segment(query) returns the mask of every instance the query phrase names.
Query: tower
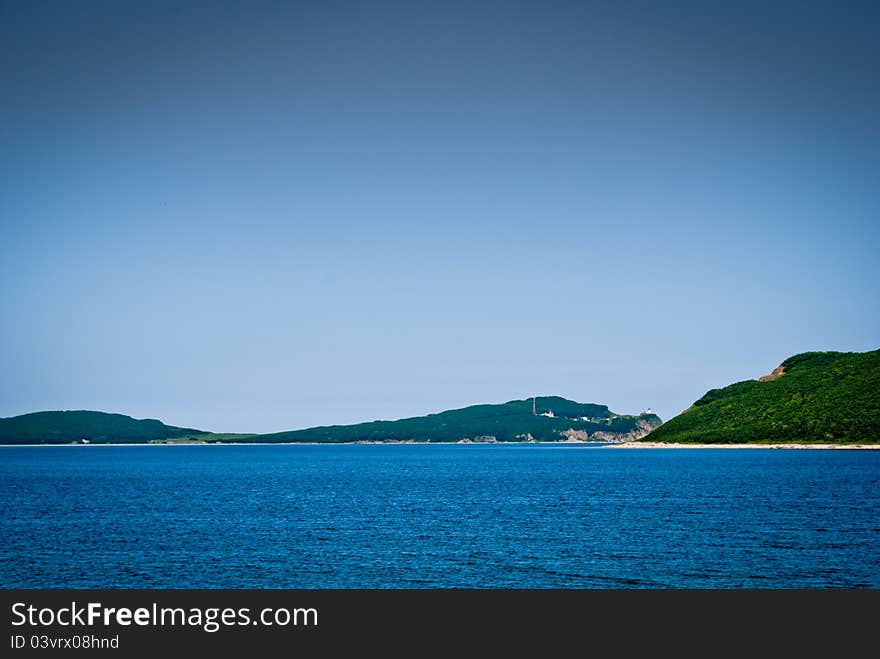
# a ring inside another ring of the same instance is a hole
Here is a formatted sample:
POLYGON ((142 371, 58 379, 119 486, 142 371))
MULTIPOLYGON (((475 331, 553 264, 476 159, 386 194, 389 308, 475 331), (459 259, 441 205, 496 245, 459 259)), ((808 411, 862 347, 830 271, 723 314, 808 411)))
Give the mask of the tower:
POLYGON ((535 415, 536 415, 536 397, 533 396, 533 405, 532 414, 535 415))

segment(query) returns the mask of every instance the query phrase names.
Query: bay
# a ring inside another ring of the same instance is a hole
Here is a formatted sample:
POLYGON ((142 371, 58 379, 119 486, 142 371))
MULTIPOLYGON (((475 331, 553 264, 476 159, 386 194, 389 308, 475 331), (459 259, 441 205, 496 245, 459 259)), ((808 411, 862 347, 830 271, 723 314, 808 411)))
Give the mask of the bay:
POLYGON ((172 446, 0 447, 0 584, 5 588, 771 588, 880 587, 880 451, 739 449, 620 450, 586 445, 279 445, 273 446, 172 446))

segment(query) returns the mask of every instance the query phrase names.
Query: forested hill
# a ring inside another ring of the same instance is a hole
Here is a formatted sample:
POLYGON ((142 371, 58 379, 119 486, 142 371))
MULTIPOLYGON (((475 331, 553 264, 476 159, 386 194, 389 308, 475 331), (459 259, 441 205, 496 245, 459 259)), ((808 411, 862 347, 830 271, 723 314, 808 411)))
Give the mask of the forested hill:
POLYGON ((786 360, 770 374, 759 379, 739 382, 726 387, 709 391, 690 408, 652 432, 644 441, 699 443, 880 443, 880 349, 866 353, 812 352, 796 355, 786 360))
POLYGON ((652 413, 630 416, 614 414, 604 405, 577 402, 559 397, 538 397, 534 400, 535 414, 533 414, 533 399, 516 400, 501 404, 479 405, 393 421, 375 421, 351 425, 325 426, 252 437, 249 441, 264 442, 315 442, 328 443, 402 441, 424 442, 561 441, 568 439, 603 441, 619 441, 641 437, 660 424, 660 419, 652 413))
POLYGON ((559 441, 570 440, 593 441, 624 441, 642 437, 660 424, 660 418, 649 413, 636 416, 616 415, 604 405, 579 403, 559 397, 538 397, 501 404, 480 405, 394 421, 376 421, 352 425, 328 426, 263 435, 225 435, 166 425, 154 419, 137 420, 125 415, 88 411, 38 412, 0 420, 0 444, 24 444, 194 442, 342 443, 365 442, 432 442, 559 441))
POLYGON ((150 441, 202 434, 199 430, 169 426, 155 419, 135 419, 129 416, 93 411, 45 411, 0 419, 0 444, 56 444, 80 442, 84 439, 91 443, 145 443, 150 441))

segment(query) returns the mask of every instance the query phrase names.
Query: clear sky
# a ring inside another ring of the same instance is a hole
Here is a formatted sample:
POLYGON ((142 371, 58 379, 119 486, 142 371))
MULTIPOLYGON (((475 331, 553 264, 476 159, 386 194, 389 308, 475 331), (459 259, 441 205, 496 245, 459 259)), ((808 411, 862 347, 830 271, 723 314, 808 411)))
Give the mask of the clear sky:
POLYGON ((807 350, 864 350, 880 348, 880 11, 876 2, 454 2, 4 2, 0 14, 0 417, 47 409, 98 409, 218 431, 268 431, 414 415, 472 404, 555 394, 633 414, 652 406, 665 420, 710 389, 767 373, 786 357, 807 350))

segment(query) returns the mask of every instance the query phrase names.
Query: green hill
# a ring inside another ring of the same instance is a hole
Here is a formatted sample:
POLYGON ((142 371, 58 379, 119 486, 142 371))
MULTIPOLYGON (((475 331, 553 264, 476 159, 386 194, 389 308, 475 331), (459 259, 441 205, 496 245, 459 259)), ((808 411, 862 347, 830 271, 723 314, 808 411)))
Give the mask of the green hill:
POLYGON ((92 443, 144 443, 155 440, 163 440, 203 434, 199 430, 169 426, 155 419, 135 419, 126 415, 89 411, 47 411, 0 419, 0 444, 58 444, 76 442, 85 439, 92 443))
POLYGON ((810 352, 790 357, 769 376, 756 380, 739 382, 723 388, 710 390, 690 408, 652 432, 643 441, 698 443, 880 443, 880 349, 866 353, 810 352))
POLYGON ((569 438, 600 441, 612 441, 639 438, 661 423, 656 415, 625 416, 613 414, 605 405, 579 403, 559 397, 536 397, 535 402, 537 414, 532 413, 533 399, 511 401, 503 404, 479 405, 423 416, 391 421, 378 421, 342 426, 327 426, 256 436, 248 440, 259 442, 309 442, 332 443, 390 441, 442 442, 477 441, 561 441, 569 438), (552 411, 554 416, 541 416, 552 411))
POLYGON ((562 441, 568 439, 603 441, 619 441, 641 437, 660 424, 660 419, 652 414, 633 416, 615 415, 604 405, 579 403, 559 397, 539 397, 535 399, 536 414, 532 413, 533 399, 513 401, 496 405, 480 405, 423 416, 393 421, 380 421, 342 426, 328 426, 263 435, 219 434, 188 428, 169 426, 155 419, 137 420, 125 415, 88 411, 64 411, 40 412, 0 419, 0 444, 65 444, 86 439, 90 443, 211 442, 303 442, 340 443, 386 441, 449 442, 466 440, 480 442, 505 441, 562 441), (544 416, 552 411, 553 416, 544 416))

